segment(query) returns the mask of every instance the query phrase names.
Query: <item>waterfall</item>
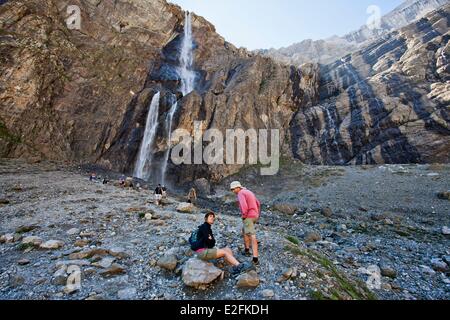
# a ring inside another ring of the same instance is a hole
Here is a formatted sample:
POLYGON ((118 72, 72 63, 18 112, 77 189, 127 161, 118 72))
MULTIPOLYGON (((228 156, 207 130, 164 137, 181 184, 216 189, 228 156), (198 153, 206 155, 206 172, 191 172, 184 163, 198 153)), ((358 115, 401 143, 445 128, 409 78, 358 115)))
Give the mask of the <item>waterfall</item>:
POLYGON ((194 90, 195 78, 195 73, 193 70, 193 48, 192 25, 192 18, 190 12, 185 12, 185 20, 184 33, 179 61, 178 73, 181 79, 181 91, 184 96, 188 94, 194 90))
POLYGON ((329 123, 329 129, 326 129, 326 134, 331 136, 330 129, 334 129, 333 140, 333 144, 335 147, 337 151, 338 155, 339 164, 344 164, 346 160, 344 160, 336 138, 339 131, 339 129, 330 113, 329 109, 325 107, 325 113, 329 123))
POLYGON ((168 147, 165 152, 164 157, 163 163, 161 169, 161 175, 162 185, 164 186, 165 184, 166 172, 169 159, 169 156, 171 148, 172 128, 173 118, 177 109, 178 104, 176 101, 172 106, 166 119, 166 124, 165 122, 167 132, 168 140, 168 147))
POLYGON ((160 99, 160 91, 153 96, 150 106, 148 114, 147 119, 143 142, 142 142, 139 153, 135 167, 134 176, 141 179, 146 180, 149 178, 151 166, 153 158, 153 154, 151 152, 151 147, 153 146, 158 126, 159 105, 160 99))
MULTIPOLYGON (((193 91, 195 86, 195 79, 196 75, 193 69, 193 51, 192 22, 191 12, 186 12, 185 17, 184 34, 182 42, 179 60, 179 67, 176 69, 181 80, 181 91, 184 97, 185 96, 193 91)), ((162 184, 165 185, 166 174, 171 148, 171 139, 172 135, 173 119, 178 107, 178 103, 175 101, 166 117, 166 126, 167 148, 165 152, 163 161, 161 168, 161 176, 162 184)))

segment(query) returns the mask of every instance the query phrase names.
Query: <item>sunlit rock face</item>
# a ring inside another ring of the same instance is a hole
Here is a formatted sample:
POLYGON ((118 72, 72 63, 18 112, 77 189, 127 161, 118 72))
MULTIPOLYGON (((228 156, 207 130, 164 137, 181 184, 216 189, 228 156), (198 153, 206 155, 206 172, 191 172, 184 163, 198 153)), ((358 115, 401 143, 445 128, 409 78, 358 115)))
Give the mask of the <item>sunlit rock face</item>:
POLYGON ((449 5, 406 27, 392 33, 373 43, 356 53, 347 56, 331 64, 321 67, 319 95, 321 102, 317 105, 304 108, 296 115, 291 128, 293 139, 293 151, 299 159, 309 163, 338 164, 395 163, 448 162, 450 151, 449 69, 450 54, 449 39, 449 5))
MULTIPOLYGON (((287 128, 303 94, 300 88, 300 71, 234 47, 215 32, 215 27, 201 17, 192 14, 192 26, 194 41, 194 67, 196 75, 195 91, 184 98, 180 92, 180 79, 176 71, 184 29, 185 15, 181 8, 161 0, 144 1, 135 0, 71 1, 48 0, 44 1, 17 1, 2 5, 0 12, 0 23, 3 30, 1 52, 1 109, 2 139, 1 148, 2 156, 95 162, 116 170, 132 172, 143 136, 149 107, 154 94, 161 92, 160 113, 161 126, 174 101, 179 100, 179 110, 174 118, 174 129, 182 127, 192 131, 193 120, 204 120, 205 127, 230 128, 287 128), (81 12, 81 30, 69 30, 65 20, 68 5, 78 5, 81 12)), ((153 151, 158 161, 167 147, 162 128, 153 151)), ((282 139, 289 140, 288 130, 282 130, 282 139)), ((283 149, 290 151, 288 140, 283 149)))
MULTIPOLYGON (((360 29, 342 36, 334 36, 326 39, 316 40, 307 39, 284 48, 256 50, 256 52, 273 58, 284 63, 292 64, 298 66, 304 63, 311 63, 328 64, 333 62, 348 54, 352 53, 362 48, 371 42, 378 39, 391 32, 414 22, 442 6, 448 4, 448 0, 406 0, 399 6, 389 13, 382 17, 379 25, 362 26, 360 29)), ((376 14, 380 14, 377 7, 368 7, 368 22, 371 23, 376 14)))

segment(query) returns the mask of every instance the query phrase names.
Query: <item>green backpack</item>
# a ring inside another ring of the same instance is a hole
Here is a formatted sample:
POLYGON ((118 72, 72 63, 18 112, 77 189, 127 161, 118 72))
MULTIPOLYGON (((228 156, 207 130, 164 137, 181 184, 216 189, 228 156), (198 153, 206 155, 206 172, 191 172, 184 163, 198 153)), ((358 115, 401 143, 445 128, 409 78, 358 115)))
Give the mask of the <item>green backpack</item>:
POLYGON ((192 232, 190 237, 188 241, 192 250, 195 251, 199 250, 202 242, 202 239, 200 238, 199 229, 201 227, 199 227, 194 231, 192 232))

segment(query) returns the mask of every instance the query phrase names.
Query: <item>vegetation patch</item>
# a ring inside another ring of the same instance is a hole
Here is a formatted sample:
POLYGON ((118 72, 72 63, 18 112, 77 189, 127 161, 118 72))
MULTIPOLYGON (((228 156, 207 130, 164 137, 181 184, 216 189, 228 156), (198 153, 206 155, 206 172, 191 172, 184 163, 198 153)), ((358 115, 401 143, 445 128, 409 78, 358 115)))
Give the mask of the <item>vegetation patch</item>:
POLYGON ((0 122, 0 139, 2 139, 15 144, 20 144, 21 142, 21 138, 12 134, 11 134, 7 128, 4 123, 0 122))

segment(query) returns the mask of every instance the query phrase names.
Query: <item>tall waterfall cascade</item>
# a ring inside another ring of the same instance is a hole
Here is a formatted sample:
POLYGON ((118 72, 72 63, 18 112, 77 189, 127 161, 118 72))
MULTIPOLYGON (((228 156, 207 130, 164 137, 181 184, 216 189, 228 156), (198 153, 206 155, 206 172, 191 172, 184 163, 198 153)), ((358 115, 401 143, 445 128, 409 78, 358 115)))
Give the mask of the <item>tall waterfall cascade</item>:
MULTIPOLYGON (((195 86, 195 73, 193 69, 193 61, 194 63, 193 53, 194 45, 192 33, 192 17, 190 12, 185 12, 185 21, 184 32, 179 61, 179 66, 177 70, 181 80, 181 91, 184 96, 192 92, 195 86)), ((163 186, 165 183, 171 147, 171 142, 173 123, 174 117, 178 108, 178 103, 175 102, 166 117, 166 134, 168 145, 164 155, 164 161, 161 167, 161 179, 163 186)))
POLYGON ((153 158, 152 156, 151 149, 154 143, 156 136, 158 125, 159 108, 160 98, 160 91, 154 95, 151 102, 148 114, 147 119, 143 142, 142 142, 139 153, 135 167, 134 176, 141 179, 146 180, 149 178, 151 166, 153 158))
MULTIPOLYGON (((153 159, 153 154, 152 150, 157 136, 159 112, 160 91, 153 97, 149 111, 143 140, 136 163, 134 172, 134 176, 141 179, 146 180, 150 178, 153 159)), ((184 96, 194 91, 196 74, 193 69, 193 64, 194 60, 193 53, 194 45, 192 33, 192 17, 190 12, 185 12, 185 18, 184 33, 180 49, 179 64, 176 70, 181 81, 180 90, 184 96)), ((176 101, 169 111, 166 116, 164 125, 165 135, 168 144, 161 163, 159 171, 159 178, 162 184, 165 184, 166 174, 171 147, 171 141, 174 117, 178 109, 178 104, 176 101)))

